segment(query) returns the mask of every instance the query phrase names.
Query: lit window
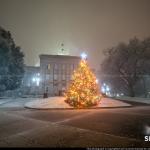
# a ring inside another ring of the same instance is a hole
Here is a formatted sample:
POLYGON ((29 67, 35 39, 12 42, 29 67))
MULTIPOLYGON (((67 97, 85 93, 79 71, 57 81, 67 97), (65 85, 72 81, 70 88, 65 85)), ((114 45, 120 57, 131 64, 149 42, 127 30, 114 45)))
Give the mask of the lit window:
POLYGON ((49 69, 50 71, 51 66, 49 63, 47 66, 48 71, 49 69))
POLYGON ((57 81, 58 77, 55 73, 54 78, 55 81, 56 79, 57 81))

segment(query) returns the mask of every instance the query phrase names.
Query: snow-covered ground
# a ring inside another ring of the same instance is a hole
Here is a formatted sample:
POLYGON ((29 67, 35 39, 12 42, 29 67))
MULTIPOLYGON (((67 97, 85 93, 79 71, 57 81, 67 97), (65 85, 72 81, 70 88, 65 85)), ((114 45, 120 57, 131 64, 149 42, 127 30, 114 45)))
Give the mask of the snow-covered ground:
POLYGON ((11 101, 11 99, 7 98, 9 99, 0 99, 0 105, 3 104, 7 103, 11 101))
POLYGON ((119 100, 130 101, 143 103, 150 104, 150 98, 146 98, 134 97, 127 97, 123 96, 121 97, 117 97, 115 98, 119 100))
POLYGON ((9 108, 14 107, 24 107, 24 104, 31 101, 37 100, 37 98, 0 98, 0 108, 5 108, 5 107, 9 108))
MULTIPOLYGON (((70 109, 74 107, 69 106, 64 100, 66 99, 63 97, 49 97, 51 98, 43 99, 35 100, 31 102, 26 103, 25 106, 25 107, 29 108, 40 109, 70 109)), ((127 107, 131 106, 130 104, 116 100, 115 100, 108 98, 102 98, 102 100, 101 100, 99 105, 95 107, 92 108, 106 108, 121 107, 127 107)))

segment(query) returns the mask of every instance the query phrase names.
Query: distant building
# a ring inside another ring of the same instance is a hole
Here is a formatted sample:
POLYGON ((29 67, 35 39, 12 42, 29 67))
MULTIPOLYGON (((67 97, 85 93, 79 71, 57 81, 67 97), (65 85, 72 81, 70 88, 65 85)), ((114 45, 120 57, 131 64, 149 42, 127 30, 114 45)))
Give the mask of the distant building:
POLYGON ((71 80, 71 77, 80 60, 80 57, 75 56, 63 55, 40 55, 40 65, 39 67, 27 66, 25 68, 25 72, 24 77, 22 83, 22 89, 24 94, 41 95, 45 92, 47 92, 49 96, 56 96, 61 95, 64 90, 66 90, 67 87, 71 80))
POLYGON ((55 95, 53 96, 59 95, 63 92, 62 91, 66 90, 67 87, 71 80, 71 77, 80 60, 80 57, 75 56, 59 55, 40 55, 40 68, 41 82, 42 92, 48 92, 50 96, 51 95, 55 95))

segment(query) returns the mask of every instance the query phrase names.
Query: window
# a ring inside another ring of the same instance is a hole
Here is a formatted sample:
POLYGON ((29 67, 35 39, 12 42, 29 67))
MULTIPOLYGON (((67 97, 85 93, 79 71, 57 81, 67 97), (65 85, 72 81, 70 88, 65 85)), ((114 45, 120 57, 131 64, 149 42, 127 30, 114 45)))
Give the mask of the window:
POLYGON ((58 70, 58 64, 54 64, 54 74, 58 74, 59 73, 58 70))
POLYGON ((70 65, 68 64, 67 63, 65 73, 68 74, 69 74, 70 70, 70 65))
POLYGON ((62 75, 62 80, 66 80, 65 74, 62 75))
POLYGON ((67 81, 70 81, 71 79, 71 75, 67 75, 67 81))
POLYGON ((49 70, 51 69, 51 65, 49 63, 47 66, 48 71, 49 70))
POLYGON ((63 71, 64 70, 66 69, 66 65, 64 63, 62 66, 63 71))
POLYGON ((46 74, 46 80, 49 80, 50 79, 50 75, 46 74))
POLYGON ((64 82, 63 84, 62 82, 63 90, 66 86, 66 82, 64 82))
POLYGON ((59 70, 54 70, 54 74, 59 74, 59 70))
POLYGON ((70 66, 71 70, 74 70, 74 64, 71 64, 70 66))
POLYGON ((26 85, 29 87, 31 86, 30 82, 26 85))
POLYGON ((55 82, 54 81, 53 86, 57 87, 59 85, 57 84, 59 83, 55 82))
POLYGON ((54 74, 54 80, 58 80, 58 75, 56 74, 54 74))
POLYGON ((57 70, 58 69, 58 65, 56 64, 54 64, 54 69, 57 70))
POLYGON ((50 82, 54 81, 53 80, 53 75, 50 75, 49 78, 50 82))

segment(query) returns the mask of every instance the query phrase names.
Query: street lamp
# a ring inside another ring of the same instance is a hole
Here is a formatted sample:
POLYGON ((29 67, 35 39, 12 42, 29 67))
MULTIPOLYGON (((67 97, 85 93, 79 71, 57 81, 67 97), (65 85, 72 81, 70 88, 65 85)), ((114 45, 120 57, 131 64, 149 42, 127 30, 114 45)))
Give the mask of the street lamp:
POLYGON ((102 87, 101 91, 102 89, 102 93, 105 93, 106 92, 104 87, 102 87))
POLYGON ((87 55, 84 51, 82 54, 81 52, 81 56, 82 60, 86 60, 87 59, 87 55))
POLYGON ((38 87, 40 83, 40 74, 39 73, 37 74, 32 78, 32 81, 34 84, 35 82, 38 87))
POLYGON ((107 95, 110 95, 110 87, 105 83, 103 83, 102 86, 101 90, 102 92, 103 93, 107 95))

